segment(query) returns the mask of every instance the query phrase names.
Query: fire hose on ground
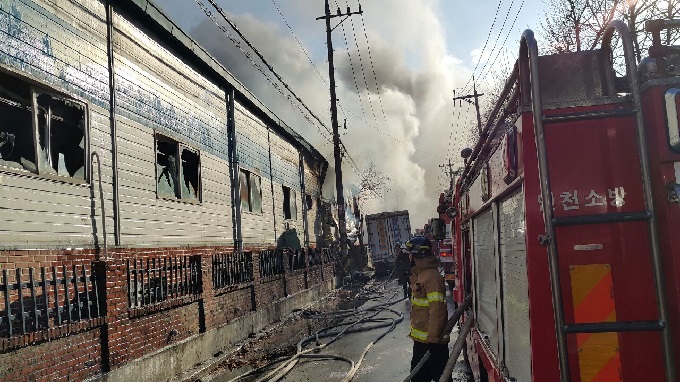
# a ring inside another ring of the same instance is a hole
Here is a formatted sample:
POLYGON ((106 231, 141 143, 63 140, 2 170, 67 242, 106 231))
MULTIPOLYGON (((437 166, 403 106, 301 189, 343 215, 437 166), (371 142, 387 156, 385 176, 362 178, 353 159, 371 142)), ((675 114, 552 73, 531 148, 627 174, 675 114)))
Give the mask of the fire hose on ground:
MULTIPOLYGON (((342 382, 350 382, 358 370, 365 356, 372 346, 389 333, 404 319, 403 313, 389 307, 404 299, 392 300, 397 292, 394 292, 386 302, 369 307, 358 309, 339 310, 331 313, 317 313, 303 312, 303 316, 310 319, 344 319, 344 322, 326 327, 307 337, 298 342, 296 354, 292 356, 279 358, 260 368, 253 370, 234 378, 230 382, 240 381, 245 378, 260 375, 255 381, 278 381, 286 376, 298 363, 301 359, 340 360, 350 364, 350 368, 342 382), (315 354, 327 347, 345 334, 367 331, 380 328, 388 328, 378 338, 370 343, 363 351, 359 359, 356 363, 352 360, 345 357, 335 355, 315 354), (386 311, 395 314, 395 318, 376 317, 381 313, 386 311), (321 344, 319 339, 332 337, 327 343, 321 344), (313 348, 305 349, 305 346, 313 342, 317 345, 313 348), (356 316, 360 316, 353 321, 346 321, 356 316), (276 364, 281 364, 273 370, 269 370, 276 364)), ((384 296, 386 292, 377 290, 369 285, 358 295, 368 299, 375 299, 379 296, 384 296)), ((381 284, 383 291, 385 285, 381 284)))

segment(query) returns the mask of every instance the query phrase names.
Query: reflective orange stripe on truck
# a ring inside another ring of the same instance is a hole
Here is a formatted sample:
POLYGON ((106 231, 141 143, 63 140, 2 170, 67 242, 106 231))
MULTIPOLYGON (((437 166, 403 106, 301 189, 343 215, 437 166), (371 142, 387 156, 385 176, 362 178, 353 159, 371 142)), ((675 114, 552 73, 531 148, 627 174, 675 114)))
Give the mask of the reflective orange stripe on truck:
MULTIPOLYGON (((616 313, 611 272, 611 266, 607 264, 590 264, 588 265, 576 265, 570 266, 570 272, 575 322, 583 323, 616 322, 616 313)), ((604 382, 623 381, 620 373, 621 365, 617 333, 576 333, 580 374, 582 382, 604 382)))

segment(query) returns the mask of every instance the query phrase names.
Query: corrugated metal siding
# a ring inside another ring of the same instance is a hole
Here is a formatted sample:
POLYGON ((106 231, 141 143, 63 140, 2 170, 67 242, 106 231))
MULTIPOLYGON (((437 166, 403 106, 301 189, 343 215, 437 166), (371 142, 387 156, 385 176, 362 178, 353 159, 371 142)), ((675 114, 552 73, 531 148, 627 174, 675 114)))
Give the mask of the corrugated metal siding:
MULTIPOLYGON (((316 223, 322 219, 318 215, 320 210, 318 204, 318 199, 321 195, 321 184, 320 175, 315 164, 306 157, 303 159, 304 169, 305 193, 310 195, 312 199, 312 206, 307 211, 307 223, 310 244, 314 245, 319 242, 322 234, 320 224, 316 223)), ((305 207, 306 205, 306 198, 305 200, 305 207)))
POLYGON ((299 162, 299 153, 294 146, 273 132, 270 136, 270 148, 272 156, 272 175, 274 186, 274 208, 276 216, 276 231, 279 236, 286 229, 295 229, 301 242, 303 242, 303 222, 300 169, 299 162), (295 197, 297 209, 297 214, 289 220, 284 220, 283 199, 284 201, 283 186, 289 187, 290 189, 295 191, 295 197))
POLYGON ((226 119, 226 100, 224 92, 195 71, 181 60, 141 31, 134 25, 117 14, 114 18, 114 48, 116 55, 116 84, 118 112, 125 117, 178 139, 191 144, 204 151, 227 160, 228 150, 226 119))
POLYGON ((272 163, 272 172, 273 182, 285 185, 295 190, 298 194, 301 189, 300 179, 299 158, 299 151, 290 143, 286 141, 281 137, 275 134, 271 134, 271 141, 272 163))
POLYGON ((531 381, 531 358, 527 271, 526 264, 525 225, 523 199, 523 193, 519 191, 500 203, 499 214, 499 229, 502 279, 503 283, 503 307, 505 352, 505 363, 511 377, 518 381, 531 381))
POLYGON ((269 156, 269 133, 266 124, 243 106, 236 101, 234 115, 236 126, 236 137, 239 166, 244 169, 253 172, 261 177, 262 205, 262 213, 260 214, 242 211, 242 235, 245 244, 271 244, 275 241, 272 191, 270 178, 271 174, 269 156))
POLYGON ((477 297, 477 318, 478 326, 488 337, 490 347, 497 357, 499 354, 498 316, 497 301, 497 282, 496 277, 498 261, 495 251, 494 223, 492 210, 488 210, 477 217, 473 220, 474 233, 473 236, 476 278, 477 297))
MULTIPOLYGON (((225 94, 219 87, 197 72, 157 41, 121 15, 114 13, 114 44, 115 49, 120 207, 122 246, 147 246, 232 244, 231 198, 228 163, 227 115, 225 94), (200 150, 202 203, 195 204, 157 199, 156 194, 154 132, 161 133, 200 150)), ((109 244, 113 242, 112 162, 109 117, 109 98, 105 8, 99 0, 0 0, 0 67, 25 75, 56 90, 87 102, 88 106, 90 149, 101 156, 109 244)), ((32 175, 0 172, 0 210, 4 218, 0 228, 0 249, 95 245, 94 230, 101 245, 101 223, 97 187, 94 204, 88 185, 46 180, 32 175)), ((243 214, 244 240, 246 244, 273 243, 284 227, 282 184, 296 192, 297 218, 289 222, 302 238, 304 196, 301 192, 299 161, 299 151, 294 145, 272 132, 272 158, 275 169, 270 169, 267 125, 241 105, 236 104, 237 148, 241 166, 261 175, 263 214, 243 214), (270 177, 274 178, 273 193, 270 177)), ((322 180, 317 174, 306 172, 306 188, 317 198, 322 180)), ((95 182, 98 176, 96 164, 93 168, 95 182)))
POLYGON ((128 21, 117 15, 113 18, 116 29, 114 36, 118 124, 119 168, 122 245, 152 246, 232 244, 230 186, 227 155, 226 100, 224 92, 203 77, 128 21), (156 198, 155 131, 200 150, 202 200, 201 204, 156 198))
POLYGON ((310 194, 314 199, 315 199, 321 196, 321 181, 319 172, 317 169, 317 165, 309 160, 308 158, 305 158, 303 162, 304 164, 305 187, 306 193, 310 194))
MULTIPOLYGON (((111 178, 110 168, 111 158, 107 107, 109 98, 105 36, 104 7, 99 1, 60 1, 0 0, 0 67, 30 77, 52 89, 87 102, 90 140, 90 150, 98 152, 102 159, 102 176, 108 227, 112 227, 111 178)), ((32 176, 0 173, 0 210, 3 222, 0 226, 0 248, 44 248, 56 246, 94 246, 94 224, 97 228, 97 240, 101 243, 101 219, 98 200, 92 212, 89 185, 55 181, 32 176)), ((97 169, 92 169, 96 179, 97 169)))

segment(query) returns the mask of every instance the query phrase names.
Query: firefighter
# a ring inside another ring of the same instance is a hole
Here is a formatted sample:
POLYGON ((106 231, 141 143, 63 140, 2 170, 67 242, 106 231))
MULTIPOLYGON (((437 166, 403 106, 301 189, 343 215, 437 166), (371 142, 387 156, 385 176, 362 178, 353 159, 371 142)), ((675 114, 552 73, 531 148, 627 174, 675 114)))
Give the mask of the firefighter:
POLYGON ((413 382, 428 382, 432 380, 438 381, 445 368, 449 356, 448 347, 448 336, 443 340, 442 333, 447 320, 446 289, 444 280, 438 269, 439 263, 431 248, 430 241, 423 236, 415 236, 406 243, 412 262, 411 270, 412 274, 410 278, 412 291, 411 304, 411 327, 410 336, 413 341, 413 354, 411 362, 411 371, 415 368, 427 351, 431 354, 426 363, 413 378, 413 382))
POLYGON ((398 283, 403 286, 404 298, 410 298, 411 296, 410 282, 409 277, 411 273, 411 263, 410 254, 407 252, 405 243, 400 246, 396 246, 397 258, 395 264, 395 271, 398 277, 398 283))

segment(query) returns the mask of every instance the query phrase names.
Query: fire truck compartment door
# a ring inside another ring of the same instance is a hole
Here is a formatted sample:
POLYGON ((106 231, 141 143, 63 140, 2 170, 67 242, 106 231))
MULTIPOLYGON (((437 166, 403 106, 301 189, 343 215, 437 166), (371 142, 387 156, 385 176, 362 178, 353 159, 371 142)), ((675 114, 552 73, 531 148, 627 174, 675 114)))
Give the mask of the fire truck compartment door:
POLYGON ((505 362, 509 375, 517 381, 531 381, 531 359, 530 326, 526 253, 524 207, 522 191, 518 191, 501 202, 499 208, 499 250, 501 259, 503 324, 504 352, 505 362))
POLYGON ((477 310, 477 317, 478 327, 488 339, 490 348, 497 357, 499 353, 498 312, 497 272, 498 268, 498 260, 495 248, 495 243, 493 211, 489 210, 481 214, 473 220, 473 253, 475 262, 477 310))
POLYGON ((680 100, 680 89, 676 88, 672 88, 667 90, 664 96, 665 100, 666 115, 669 144, 672 150, 676 152, 680 152, 680 125, 678 117, 678 104, 680 100))

